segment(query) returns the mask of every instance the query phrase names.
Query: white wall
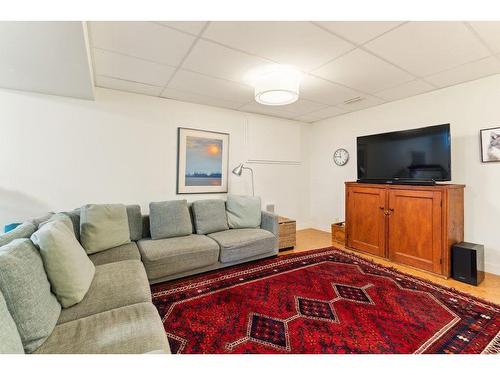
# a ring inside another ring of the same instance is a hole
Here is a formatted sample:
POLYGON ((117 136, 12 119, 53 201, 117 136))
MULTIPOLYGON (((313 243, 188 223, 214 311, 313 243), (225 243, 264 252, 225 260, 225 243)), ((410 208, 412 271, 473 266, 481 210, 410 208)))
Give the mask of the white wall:
POLYGON ((500 163, 481 163, 480 156, 479 129, 500 126, 500 74, 490 77, 356 112, 314 123, 309 135, 310 151, 310 166, 311 224, 326 231, 337 218, 344 218, 344 182, 356 180, 356 136, 448 123, 451 123, 452 143, 452 183, 466 184, 465 197, 465 240, 485 244, 485 267, 488 272, 500 274, 500 163), (339 147, 345 147, 350 153, 351 159, 345 167, 334 166, 332 159, 333 151, 339 147))
MULTIPOLYGON (((146 213, 149 202, 185 198, 192 200, 225 195, 176 195, 177 127, 189 127, 230 133, 230 170, 247 159, 246 126, 262 129, 260 136, 265 139, 265 129, 288 126, 292 134, 305 132, 309 124, 199 105, 103 89, 96 89, 96 101, 91 101, 11 91, 0 91, 0 226, 2 231, 4 223, 18 221, 51 210, 67 210, 89 203, 138 203, 146 213)), ((308 186, 308 163, 302 161, 298 164, 251 164, 255 170, 256 194, 262 197, 263 203, 274 202, 277 213, 297 219, 299 228, 308 226, 309 197, 308 186)), ((251 194, 250 175, 246 170, 242 178, 229 174, 229 191, 238 194, 251 194)), ((282 142, 274 146, 286 156, 289 144, 285 133, 282 142)), ((298 147, 299 158, 307 156, 306 147, 298 147)))

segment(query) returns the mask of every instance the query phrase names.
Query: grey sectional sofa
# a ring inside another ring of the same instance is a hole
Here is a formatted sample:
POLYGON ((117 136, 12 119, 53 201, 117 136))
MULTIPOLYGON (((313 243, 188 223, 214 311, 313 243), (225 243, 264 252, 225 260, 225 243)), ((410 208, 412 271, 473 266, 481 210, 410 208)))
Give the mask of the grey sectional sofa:
MULTIPOLYGON (((142 215, 139 205, 126 206, 131 242, 126 244, 88 255, 96 267, 94 278, 87 293, 81 302, 71 307, 62 308, 54 330, 33 353, 144 353, 153 352, 170 353, 169 344, 160 318, 151 300, 150 284, 182 277, 275 255, 278 253, 278 221, 276 215, 265 212, 261 213, 261 226, 257 228, 229 229, 205 235, 196 233, 196 224, 193 220, 193 233, 178 237, 158 239, 151 239, 148 215, 142 215)), ((78 209, 64 213, 71 218, 77 240, 80 234, 80 211, 78 209)), ((11 322, 8 309, 0 307, 0 322, 11 322)), ((30 222, 36 228, 41 222, 36 219, 30 222)), ((23 233, 25 239, 31 235, 23 233)), ((14 341, 19 339, 10 337, 14 341)))

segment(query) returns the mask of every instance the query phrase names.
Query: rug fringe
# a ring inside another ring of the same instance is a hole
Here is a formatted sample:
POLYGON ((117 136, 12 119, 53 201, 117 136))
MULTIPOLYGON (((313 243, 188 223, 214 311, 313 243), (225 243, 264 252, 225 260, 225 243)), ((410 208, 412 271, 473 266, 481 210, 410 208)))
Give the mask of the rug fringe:
POLYGON ((500 331, 495 337, 487 346, 483 351, 482 354, 499 354, 500 352, 500 331))

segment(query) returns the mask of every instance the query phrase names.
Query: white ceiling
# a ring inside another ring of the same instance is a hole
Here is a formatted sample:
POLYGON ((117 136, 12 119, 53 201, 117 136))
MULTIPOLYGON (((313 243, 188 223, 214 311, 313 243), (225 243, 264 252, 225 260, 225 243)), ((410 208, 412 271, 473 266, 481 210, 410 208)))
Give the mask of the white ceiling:
POLYGON ((265 114, 308 122, 312 122, 494 74, 500 73, 500 22, 180 22, 89 22, 90 40, 93 57, 95 81, 97 86, 245 111, 265 114), (293 65, 303 72, 299 101, 288 106, 270 107, 257 104, 253 98, 253 89, 248 82, 248 73, 263 66, 275 63, 293 65), (348 104, 344 102, 357 97, 363 98, 348 104))
POLYGON ((91 65, 89 55, 86 28, 82 22, 0 22, 0 87, 4 88, 37 92, 56 95, 90 99, 94 99, 91 65))

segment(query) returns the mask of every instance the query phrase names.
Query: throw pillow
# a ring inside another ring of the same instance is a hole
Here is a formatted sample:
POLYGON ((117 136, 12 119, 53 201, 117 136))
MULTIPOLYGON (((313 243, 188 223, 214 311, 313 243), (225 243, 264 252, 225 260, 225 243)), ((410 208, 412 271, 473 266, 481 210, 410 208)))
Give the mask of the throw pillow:
POLYGON ((70 231, 74 234, 75 234, 72 220, 70 218, 67 214, 61 213, 56 213, 58 214, 53 214, 49 219, 39 224, 38 229, 49 223, 56 221, 59 221, 65 224, 70 231))
POLYGON ((20 334, 24 349, 28 353, 35 351, 47 338, 52 332, 60 315, 61 307, 55 296, 51 292, 51 288, 44 269, 41 256, 30 239, 17 239, 0 248, 0 289, 5 299, 7 306, 20 334))
POLYGON ((24 355, 24 350, 20 336, 15 323, 7 307, 6 302, 1 292, 0 293, 0 354, 18 354, 23 353, 24 355))
POLYGON ((192 207, 195 225, 197 234, 208 234, 229 229, 227 219, 225 207, 225 203, 223 200, 215 199, 210 199, 208 200, 202 200, 193 202, 192 207))
POLYGON ((149 206, 150 208, 150 231, 152 239, 157 239, 184 236, 192 234, 192 224, 187 202, 186 200, 173 200, 175 201, 155 202, 151 202, 149 206))
POLYGON ((87 253, 90 254, 122 245, 130 242, 130 233, 126 208, 123 204, 91 204, 81 207, 80 224, 80 240, 87 253))
POLYGON ((12 241, 16 239, 25 238, 29 238, 36 230, 36 226, 29 222, 25 222, 14 229, 4 234, 0 235, 0 246, 6 245, 12 241))
POLYGON ((76 238, 74 234, 71 220, 66 216, 67 220, 55 220, 44 225, 36 232, 31 237, 32 242, 39 247, 45 269, 54 292, 62 307, 67 308, 80 302, 87 293, 93 279, 95 272, 95 266, 90 260, 85 251, 76 238))
POLYGON ((261 201, 260 197, 255 197, 232 195, 227 196, 226 206, 228 222, 230 229, 253 228, 261 227, 261 201))

